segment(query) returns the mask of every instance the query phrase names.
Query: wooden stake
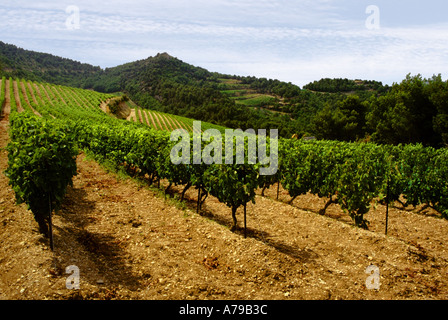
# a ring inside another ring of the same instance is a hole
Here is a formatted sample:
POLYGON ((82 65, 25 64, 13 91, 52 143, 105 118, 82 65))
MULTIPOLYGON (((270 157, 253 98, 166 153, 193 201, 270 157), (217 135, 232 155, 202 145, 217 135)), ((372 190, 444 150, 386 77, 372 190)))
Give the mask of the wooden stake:
POLYGON ((197 212, 198 214, 200 209, 201 195, 201 189, 199 186, 198 190, 198 194, 197 207, 197 212))
POLYGON ((49 228, 50 246, 51 250, 54 251, 53 235, 52 224, 52 217, 51 200, 51 194, 49 194, 49 228))
POLYGON ((276 200, 278 200, 279 196, 279 193, 280 181, 278 181, 277 188, 277 196, 276 200))
POLYGON ((244 205, 244 238, 246 238, 246 202, 244 205))
POLYGON ((389 203, 389 185, 390 180, 388 178, 387 186, 386 203, 386 214, 385 231, 385 235, 387 235, 388 227, 388 219, 389 203))

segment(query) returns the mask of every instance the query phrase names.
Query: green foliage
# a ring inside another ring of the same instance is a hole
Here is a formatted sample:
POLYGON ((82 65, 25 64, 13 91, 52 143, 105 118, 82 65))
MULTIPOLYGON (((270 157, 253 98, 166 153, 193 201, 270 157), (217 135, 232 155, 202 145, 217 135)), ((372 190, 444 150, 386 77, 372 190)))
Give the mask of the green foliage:
POLYGON ((312 129, 318 139, 333 139, 343 141, 356 141, 364 137, 366 130, 366 122, 365 120, 367 109, 366 103, 362 102, 358 96, 350 96, 345 99, 337 102, 334 109, 328 105, 324 109, 317 113, 312 122, 312 129))
POLYGON ((289 82, 287 83, 279 80, 273 79, 262 78, 250 77, 239 77, 239 78, 243 84, 248 84, 251 89, 255 90, 260 93, 267 94, 271 94, 282 97, 287 98, 292 98, 300 94, 300 87, 289 82))
POLYGON ((335 79, 326 78, 318 81, 315 81, 304 86, 304 89, 321 92, 335 93, 340 92, 360 91, 371 90, 382 91, 387 90, 387 87, 384 87, 381 82, 373 81, 364 81, 358 80, 358 81, 346 79, 339 78, 335 79))
POLYGON ((448 81, 443 82, 440 74, 428 80, 428 87, 426 91, 429 97, 430 102, 435 106, 436 110, 436 114, 433 120, 433 128, 435 132, 440 135, 442 142, 445 146, 448 146, 448 81))
POLYGON ((399 84, 394 84, 389 92, 385 95, 371 101, 370 111, 367 116, 367 123, 372 134, 372 138, 375 142, 391 144, 421 143, 425 145, 434 146, 440 146, 443 141, 441 136, 445 134, 446 126, 439 121, 445 118, 445 104, 444 99, 446 95, 445 90, 446 84, 442 83, 440 77, 434 77, 432 80, 424 79, 419 75, 412 77, 409 75, 399 84))
POLYGON ((40 81, 73 86, 78 87, 82 85, 86 78, 99 72, 102 68, 60 57, 49 54, 26 50, 13 45, 7 44, 0 41, 0 63, 4 66, 0 72, 0 76, 19 78, 25 78, 34 81, 40 81))
POLYGON ((235 214, 238 207, 251 201, 255 204, 255 191, 258 187, 258 178, 259 174, 258 169, 258 165, 241 164, 241 165, 236 164, 232 165, 222 164, 213 164, 204 172, 205 186, 209 193, 217 198, 221 202, 225 204, 232 209, 232 213, 233 223, 232 230, 235 230, 237 226, 237 222, 235 214))
POLYGON ((250 107, 264 107, 272 105, 277 103, 277 99, 273 97, 265 95, 257 95, 254 97, 250 97, 239 99, 233 99, 235 100, 237 104, 241 104, 250 107))
POLYGON ((438 150, 420 145, 394 146, 377 145, 370 143, 349 143, 330 141, 299 141, 285 141, 280 153, 283 159, 280 169, 282 173, 281 183, 293 199, 298 196, 309 192, 337 203, 350 214, 356 225, 367 228, 368 223, 364 218, 372 202, 376 197, 383 201, 389 193, 389 202, 397 200, 402 194, 406 200, 406 205, 416 205, 425 204, 429 205, 447 217, 447 208, 446 191, 448 187, 448 169, 446 161, 448 153, 445 149, 438 150))
POLYGON ((39 225, 40 232, 48 237, 48 227, 49 215, 52 210, 58 210, 65 194, 67 186, 72 184, 72 178, 76 173, 76 158, 77 152, 74 146, 74 138, 70 130, 65 124, 55 120, 47 120, 41 119, 30 113, 25 112, 13 114, 10 119, 11 126, 10 133, 11 140, 7 146, 8 156, 8 167, 5 173, 9 177, 9 182, 15 192, 17 203, 26 203, 34 216, 39 225))
POLYGON ((447 149, 435 149, 431 147, 425 147, 420 144, 415 145, 408 145, 396 147, 392 151, 395 155, 394 169, 391 174, 391 180, 394 182, 391 197, 396 201, 402 193, 405 200, 404 206, 425 204, 440 212, 446 218, 448 218, 448 205, 447 201, 448 179, 448 153, 447 149))

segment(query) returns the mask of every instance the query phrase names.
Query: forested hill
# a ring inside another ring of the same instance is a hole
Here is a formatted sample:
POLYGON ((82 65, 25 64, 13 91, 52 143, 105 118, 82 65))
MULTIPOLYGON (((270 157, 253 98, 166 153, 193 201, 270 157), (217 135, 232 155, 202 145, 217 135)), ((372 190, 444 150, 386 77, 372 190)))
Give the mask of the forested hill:
POLYGON ((82 84, 83 80, 94 74, 101 72, 101 68, 84 63, 46 53, 42 53, 23 49, 13 45, 0 41, 0 75, 9 78, 24 78, 35 81, 40 81, 78 87, 82 84))
POLYGON ((166 53, 162 53, 146 59, 107 69, 91 77, 84 83, 84 87, 106 92, 124 91, 138 104, 153 109, 209 122, 232 128, 243 128, 264 129, 279 128, 281 136, 289 137, 295 133, 297 123, 292 120, 294 116, 293 99, 301 95, 301 89, 295 85, 277 80, 249 77, 232 76, 208 71, 203 68, 190 65, 166 53))
POLYGON ((443 81, 440 75, 425 80, 419 75, 413 76, 409 75, 400 83, 396 83, 391 86, 383 86, 381 82, 371 80, 323 79, 308 84, 301 88, 291 83, 278 80, 216 73, 184 62, 166 53, 160 53, 155 56, 106 69, 48 54, 25 50, 0 42, 0 76, 42 81, 104 92, 124 92, 135 102, 142 107, 213 123, 230 128, 277 129, 282 137, 311 135, 321 139, 352 141, 367 140, 386 144, 417 143, 438 147, 448 145, 448 81, 443 81))
POLYGON ((248 118, 237 118, 238 123, 232 123, 233 114, 241 112, 232 100, 213 86, 217 83, 216 77, 210 72, 202 68, 193 66, 173 57, 165 52, 149 58, 106 69, 87 79, 82 87, 104 92, 114 92, 121 91, 125 92, 138 104, 145 107, 171 113, 228 126, 238 125, 245 126, 248 118))

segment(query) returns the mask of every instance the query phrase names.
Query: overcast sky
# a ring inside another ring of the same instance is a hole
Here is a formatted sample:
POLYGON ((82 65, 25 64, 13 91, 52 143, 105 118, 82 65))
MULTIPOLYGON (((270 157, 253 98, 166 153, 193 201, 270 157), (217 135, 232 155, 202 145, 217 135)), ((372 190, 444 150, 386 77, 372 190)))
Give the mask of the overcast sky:
POLYGON ((190 64, 226 74, 247 75, 290 81, 300 86, 325 77, 378 80, 386 84, 402 81, 408 73, 421 74, 426 77, 441 73, 444 80, 448 75, 448 0, 367 0, 192 0, 184 1, 176 0, 102 1, 72 0, 66 1, 0 0, 0 41, 13 44, 26 49, 49 53, 106 68, 153 56, 160 52, 166 52, 190 64))

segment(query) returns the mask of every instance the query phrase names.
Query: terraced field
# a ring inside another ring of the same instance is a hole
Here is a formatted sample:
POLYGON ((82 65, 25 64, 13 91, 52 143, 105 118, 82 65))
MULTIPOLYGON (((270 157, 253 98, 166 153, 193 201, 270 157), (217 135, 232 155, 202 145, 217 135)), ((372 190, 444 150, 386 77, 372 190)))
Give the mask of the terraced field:
POLYGON ((250 89, 248 85, 244 84, 237 80, 233 79, 220 79, 221 83, 220 84, 222 88, 221 92, 227 95, 238 104, 250 107, 258 107, 267 108, 279 102, 281 100, 276 97, 272 95, 258 93, 254 90, 250 89))

